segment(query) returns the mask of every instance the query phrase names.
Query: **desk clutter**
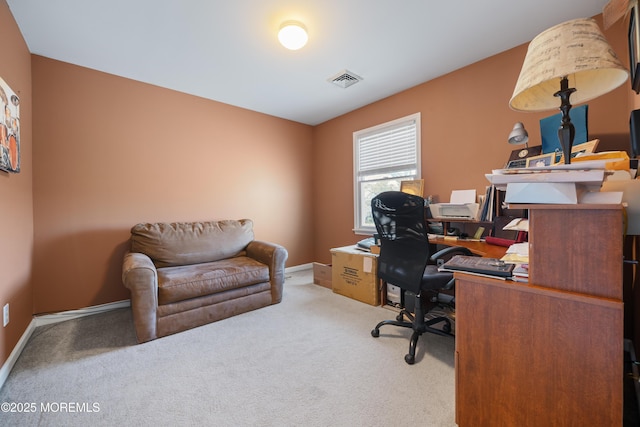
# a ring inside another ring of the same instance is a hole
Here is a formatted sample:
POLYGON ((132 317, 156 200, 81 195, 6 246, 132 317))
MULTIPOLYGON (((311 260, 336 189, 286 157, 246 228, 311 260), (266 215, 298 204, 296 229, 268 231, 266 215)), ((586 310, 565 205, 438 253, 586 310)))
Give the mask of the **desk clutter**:
MULTIPOLYGON (((430 222, 430 228, 433 228, 432 232, 439 234, 447 234, 446 224, 453 222, 484 222, 491 223, 501 216, 518 216, 523 212, 510 214, 505 207, 505 189, 493 185, 487 186, 485 194, 477 196, 475 190, 453 190, 451 194, 449 203, 431 203, 427 205, 427 216, 430 222), (444 231, 438 231, 435 222, 443 222, 444 231)), ((483 236, 475 236, 475 238, 479 238, 483 236)))
POLYGON ((470 248, 472 244, 482 245, 483 251, 479 252, 476 247, 476 255, 482 256, 456 256, 445 263, 440 267, 441 271, 458 271, 498 278, 524 282, 528 281, 527 276, 522 274, 523 270, 528 268, 529 245, 528 240, 529 222, 527 218, 496 217, 492 224, 490 234, 478 239, 463 238, 458 236, 446 236, 430 235, 429 240, 434 244, 457 245, 464 245, 470 248))
MULTIPOLYGON (((313 273, 314 283, 332 290, 333 292, 370 305, 392 307, 398 309, 407 308, 411 311, 413 307, 407 307, 413 300, 412 295, 407 295, 397 286, 380 283, 377 276, 379 247, 375 238, 371 237, 362 240, 353 245, 331 249, 332 264, 313 263, 313 273)), ((516 281, 527 282, 527 275, 516 274, 528 265, 528 242, 517 243, 513 240, 495 237, 508 243, 501 245, 490 244, 486 239, 466 240, 446 240, 441 236, 429 235, 430 243, 437 246, 466 246, 478 256, 465 256, 454 258, 442 266, 443 271, 463 271, 516 281)), ((520 218, 516 218, 499 224, 508 231, 523 232, 528 230, 528 220, 520 218)))
MULTIPOLYGON (((572 158, 572 163, 568 164, 551 162, 533 163, 524 168, 517 168, 497 169, 485 175, 491 186, 506 192, 505 203, 548 204, 620 204, 622 200, 622 192, 607 191, 602 188, 605 181, 633 180, 636 176, 637 169, 631 168, 631 162, 628 155, 622 151, 605 152, 586 154, 572 158)), ((551 152, 548 156, 554 156, 551 152)))
MULTIPOLYGON (((479 211, 492 211, 492 221, 478 221, 461 214, 460 205, 469 209, 471 198, 475 197, 475 191, 453 191, 451 199, 454 203, 426 205, 429 230, 428 237, 434 251, 444 246, 467 246, 478 256, 459 256, 448 261, 441 266, 441 271, 453 271, 484 275, 508 281, 529 282, 529 245, 528 240, 529 222, 526 209, 510 209, 506 202, 505 186, 491 185, 492 190, 478 207, 479 211), (440 218, 432 216, 434 212, 442 214, 449 212, 453 216, 440 218), (526 217, 510 216, 518 213, 526 217)), ((368 304, 405 308, 405 301, 411 301, 412 297, 406 298, 402 291, 390 285, 380 283, 377 276, 379 243, 375 237, 367 237, 350 246, 331 249, 332 264, 321 271, 318 266, 318 281, 331 288, 334 292, 368 304), (330 274, 330 287, 326 278, 330 274)), ((530 171, 534 181, 540 179, 544 182, 557 174, 562 177, 581 176, 596 177, 595 182, 609 175, 605 170, 565 169, 561 167, 558 171, 534 168, 537 172, 530 171)), ((495 179, 496 182, 506 182, 522 180, 526 173, 509 173, 495 179)), ((589 177, 585 182, 592 182, 589 177)))
POLYGON ((557 153, 549 153, 541 155, 548 162, 534 161, 536 157, 531 158, 527 165, 519 167, 510 166, 503 169, 495 169, 484 175, 489 183, 484 194, 476 195, 476 190, 453 190, 448 203, 431 203, 427 205, 431 227, 435 228, 438 221, 442 223, 443 231, 433 231, 437 234, 449 235, 448 223, 461 221, 492 222, 502 216, 516 216, 504 212, 509 205, 526 204, 628 204, 639 205, 636 188, 640 187, 636 178, 638 161, 630 159, 627 153, 623 151, 592 152, 599 140, 594 140, 575 145, 575 156, 570 164, 562 164, 562 157, 557 158, 557 153))
POLYGON ((439 267, 440 271, 463 272, 488 277, 521 282, 528 282, 529 245, 527 241, 510 245, 506 251, 504 256, 500 258, 469 256, 462 256, 458 255, 452 258, 439 267))

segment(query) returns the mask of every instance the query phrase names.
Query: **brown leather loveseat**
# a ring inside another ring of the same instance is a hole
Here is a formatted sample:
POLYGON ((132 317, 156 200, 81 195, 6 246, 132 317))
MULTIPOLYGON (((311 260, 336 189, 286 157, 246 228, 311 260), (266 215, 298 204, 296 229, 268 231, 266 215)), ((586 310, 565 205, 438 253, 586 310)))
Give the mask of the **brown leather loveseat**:
POLYGON ((203 222, 165 223, 153 223, 137 224, 131 229, 130 250, 124 257, 122 278, 124 284, 131 292, 131 303, 137 340, 141 343, 280 302, 282 298, 285 262, 289 254, 284 247, 271 243, 254 240, 253 224, 250 219, 203 222))

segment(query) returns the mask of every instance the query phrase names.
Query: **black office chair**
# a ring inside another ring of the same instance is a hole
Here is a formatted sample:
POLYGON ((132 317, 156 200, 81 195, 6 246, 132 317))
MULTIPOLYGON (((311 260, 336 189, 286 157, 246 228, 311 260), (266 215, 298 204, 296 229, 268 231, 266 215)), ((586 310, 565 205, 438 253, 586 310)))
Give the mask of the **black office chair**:
POLYGON ((406 295, 413 294, 414 314, 403 308, 395 320, 380 321, 371 332, 373 337, 379 337, 381 325, 393 325, 413 329, 408 353, 404 360, 409 364, 415 363, 415 355, 418 338, 425 332, 451 336, 452 327, 450 319, 446 317, 436 317, 425 322, 425 307, 441 302, 453 306, 455 298, 451 295, 441 295, 440 291, 454 289, 454 281, 452 272, 438 272, 438 260, 445 260, 456 254, 473 255, 468 249, 460 247, 449 247, 431 255, 430 244, 428 239, 424 199, 418 196, 396 191, 390 191, 379 194, 373 198, 371 203, 374 222, 381 241, 381 246, 378 261, 378 278, 403 289, 406 295), (442 323, 442 328, 433 327, 442 323))

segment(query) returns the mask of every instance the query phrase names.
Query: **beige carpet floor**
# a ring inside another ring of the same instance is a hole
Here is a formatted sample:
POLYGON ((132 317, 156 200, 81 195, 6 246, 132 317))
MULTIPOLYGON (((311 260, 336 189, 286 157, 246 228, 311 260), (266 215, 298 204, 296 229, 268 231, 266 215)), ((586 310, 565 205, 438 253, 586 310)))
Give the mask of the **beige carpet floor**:
POLYGON ((0 426, 391 426, 454 426, 454 339, 426 333, 419 342, 415 365, 409 366, 403 360, 408 348, 409 331, 391 327, 382 328, 380 338, 371 338, 370 331, 378 321, 395 317, 395 313, 382 307, 374 307, 336 294, 312 283, 311 270, 288 273, 282 303, 140 345, 135 342, 130 309, 121 309, 40 327, 33 334, 0 392, 0 426))

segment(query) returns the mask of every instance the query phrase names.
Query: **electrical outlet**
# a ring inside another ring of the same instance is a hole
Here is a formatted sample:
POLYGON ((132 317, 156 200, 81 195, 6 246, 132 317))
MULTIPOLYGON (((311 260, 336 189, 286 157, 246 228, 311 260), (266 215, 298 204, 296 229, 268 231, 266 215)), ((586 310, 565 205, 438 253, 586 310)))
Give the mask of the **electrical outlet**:
POLYGON ((8 303, 4 305, 3 310, 3 327, 6 327, 9 322, 9 303, 8 303))

